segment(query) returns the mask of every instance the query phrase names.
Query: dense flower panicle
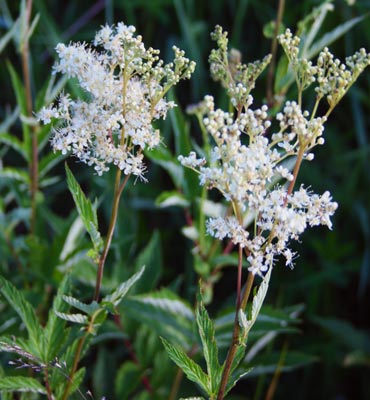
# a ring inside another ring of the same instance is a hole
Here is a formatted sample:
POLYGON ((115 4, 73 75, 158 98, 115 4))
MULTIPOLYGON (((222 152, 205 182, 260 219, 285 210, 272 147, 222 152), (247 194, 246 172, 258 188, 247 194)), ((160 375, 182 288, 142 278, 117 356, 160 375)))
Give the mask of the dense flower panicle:
POLYGON ((195 114, 202 123, 204 129, 213 139, 214 147, 205 151, 205 156, 198 158, 195 152, 179 157, 180 162, 198 173, 200 184, 210 189, 216 188, 232 206, 234 216, 212 218, 207 223, 207 233, 220 240, 227 238, 244 249, 249 263, 249 271, 261 275, 274 265, 276 258, 282 255, 286 260, 286 265, 293 266, 296 255, 289 247, 289 242, 298 239, 307 227, 322 225, 332 228, 331 218, 338 206, 327 191, 321 195, 315 194, 301 186, 298 190, 293 191, 296 177, 302 160, 314 160, 313 148, 326 142, 323 137, 325 123, 328 116, 360 74, 370 63, 370 54, 362 49, 347 59, 344 65, 325 48, 319 54, 316 64, 302 56, 305 51, 304 45, 300 47, 300 39, 288 29, 277 38, 284 50, 295 77, 298 90, 298 101, 287 101, 276 115, 276 123, 272 126, 267 106, 252 110, 253 99, 250 94, 258 77, 270 60, 269 55, 257 63, 241 64, 241 52, 234 49, 228 51, 227 33, 217 26, 211 36, 217 43, 217 48, 212 51, 209 59, 212 77, 223 85, 235 110, 227 112, 215 108, 213 97, 207 95, 202 102, 188 109, 189 113, 195 114), (302 109, 302 92, 312 84, 316 84, 316 100, 312 112, 302 109), (323 116, 316 116, 321 98, 326 98, 329 108, 323 116), (254 220, 254 233, 250 235, 244 224, 251 222, 251 216, 254 220), (288 168, 286 162, 295 157, 295 168, 288 168), (276 125, 278 130, 271 131, 276 125))
POLYGON ((302 186, 292 194, 288 194, 286 186, 275 183, 278 177, 288 182, 292 181, 293 176, 289 169, 284 166, 283 161, 287 156, 295 156, 302 147, 308 150, 323 143, 322 139, 323 127, 326 118, 310 118, 308 111, 303 112, 297 102, 287 102, 276 118, 280 130, 272 134, 269 141, 266 131, 271 125, 267 113, 267 105, 255 110, 249 109, 254 99, 249 95, 244 111, 235 118, 231 113, 214 108, 213 97, 207 96, 198 108, 206 114, 203 119, 204 127, 213 138, 215 145, 210 152, 209 159, 197 157, 195 152, 191 152, 188 157, 180 156, 179 160, 185 166, 198 171, 200 183, 210 189, 215 188, 221 192, 227 201, 231 202, 242 212, 247 210, 255 215, 255 225, 259 234, 252 238, 236 217, 216 218, 210 219, 207 223, 207 232, 218 239, 229 238, 235 244, 247 249, 250 270, 254 273, 263 274, 280 254, 286 258, 286 264, 292 267, 295 254, 289 249, 289 241, 298 239, 307 226, 324 225, 332 227, 330 219, 337 207, 337 203, 333 202, 328 191, 321 196, 309 192, 302 186))
POLYGON ((135 28, 119 22, 116 27, 104 26, 98 31, 93 42, 95 48, 91 48, 85 43, 58 44, 56 48, 59 59, 54 68, 55 71, 76 79, 85 93, 85 98, 72 100, 68 94, 62 94, 57 104, 44 108, 39 112, 38 117, 43 123, 50 123, 55 117, 62 122, 54 130, 51 142, 54 150, 64 154, 71 153, 85 163, 94 167, 95 171, 100 175, 109 169, 109 164, 115 165, 128 175, 132 174, 142 178, 145 171, 142 152, 146 149, 152 149, 160 143, 160 134, 152 125, 154 120, 166 117, 167 111, 176 105, 171 101, 166 101, 164 97, 168 90, 182 79, 189 78, 196 65, 184 56, 184 52, 174 47, 174 61, 166 65, 158 56, 159 51, 151 48, 146 49, 140 36, 135 34, 135 28))

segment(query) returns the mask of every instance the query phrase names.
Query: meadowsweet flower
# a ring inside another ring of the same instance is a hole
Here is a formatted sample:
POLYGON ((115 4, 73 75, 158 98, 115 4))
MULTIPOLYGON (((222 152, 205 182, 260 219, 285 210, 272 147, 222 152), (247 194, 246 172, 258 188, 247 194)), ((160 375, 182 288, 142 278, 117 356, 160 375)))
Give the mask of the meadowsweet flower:
POLYGON ((220 240, 228 238, 235 244, 245 248, 248 254, 249 270, 257 274, 263 274, 280 255, 286 258, 286 265, 293 267, 293 252, 289 247, 291 240, 297 240, 308 226, 326 225, 331 229, 331 218, 337 207, 337 203, 333 202, 328 191, 320 196, 309 191, 302 186, 290 195, 284 183, 293 181, 293 174, 281 163, 286 157, 296 155, 301 147, 310 149, 321 143, 319 139, 323 133, 323 125, 327 118, 310 118, 308 111, 303 111, 296 102, 287 102, 276 118, 279 131, 272 134, 269 141, 266 131, 270 126, 267 122, 267 105, 253 111, 250 107, 254 99, 249 95, 245 110, 236 117, 230 113, 214 108, 214 100, 208 96, 202 103, 202 108, 206 113, 203 119, 205 127, 214 140, 215 145, 211 150, 209 160, 197 157, 195 152, 191 152, 187 157, 179 156, 180 163, 198 172, 200 184, 205 186, 209 189, 216 188, 223 194, 224 198, 242 212, 248 210, 254 214, 258 234, 253 237, 236 217, 212 218, 207 221, 207 233, 220 240), (283 178, 283 182, 272 184, 276 176, 283 178), (207 110, 206 103, 210 106, 207 110))
POLYGON ((164 97, 168 90, 182 79, 189 78, 196 65, 186 58, 183 51, 174 47, 174 61, 166 64, 158 58, 159 51, 151 48, 146 49, 141 36, 135 34, 135 28, 119 22, 115 27, 104 26, 96 33, 92 46, 82 43, 58 44, 56 48, 59 59, 54 68, 55 73, 62 73, 77 80, 85 95, 82 99, 73 99, 67 94, 62 94, 55 105, 43 108, 38 115, 39 120, 47 124, 53 119, 59 119, 60 123, 54 128, 51 143, 54 151, 60 151, 64 154, 70 153, 86 164, 93 166, 96 172, 100 175, 108 170, 111 164, 115 165, 127 175, 133 174, 143 179, 146 168, 144 162, 143 151, 158 146, 161 140, 159 131, 153 128, 152 121, 166 118, 167 111, 176 105, 171 101, 166 101, 164 97))
POLYGON ((342 64, 326 48, 320 53, 316 63, 301 56, 300 39, 288 29, 278 39, 286 54, 294 74, 298 89, 298 101, 286 101, 273 122, 270 117, 267 105, 253 110, 253 98, 250 93, 254 87, 256 79, 269 62, 269 55, 259 62, 248 64, 241 64, 241 53, 236 50, 228 51, 227 33, 217 26, 211 37, 217 42, 217 48, 212 51, 209 59, 213 78, 221 82, 226 91, 235 110, 226 112, 216 108, 212 96, 206 96, 202 102, 189 110, 202 120, 204 130, 212 137, 213 147, 202 157, 198 157, 194 151, 187 156, 179 155, 179 162, 199 173, 199 183, 209 189, 217 189, 230 204, 235 215, 209 219, 206 225, 208 234, 220 240, 228 239, 245 250, 251 273, 263 275, 281 255, 285 258, 287 266, 292 267, 296 255, 290 248, 290 242, 298 239, 307 227, 322 225, 332 228, 331 218, 338 206, 327 190, 322 195, 316 194, 302 186, 294 191, 294 183, 302 160, 314 160, 313 148, 326 142, 323 137, 327 117, 365 67, 370 64, 370 55, 362 49, 342 64), (316 102, 311 112, 302 108, 302 92, 312 84, 316 85, 316 102), (330 110, 323 116, 316 116, 320 99, 326 97, 330 110), (248 231, 243 221, 245 216, 254 216, 254 227, 253 234, 248 231), (293 172, 283 163, 288 159, 296 158, 296 168, 293 172))

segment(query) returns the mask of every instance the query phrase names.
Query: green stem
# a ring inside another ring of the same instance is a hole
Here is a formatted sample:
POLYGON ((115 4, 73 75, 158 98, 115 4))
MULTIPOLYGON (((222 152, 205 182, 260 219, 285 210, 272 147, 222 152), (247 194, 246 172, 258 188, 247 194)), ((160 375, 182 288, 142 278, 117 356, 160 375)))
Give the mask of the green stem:
POLYGON ((68 382, 63 394, 62 400, 67 400, 74 378, 76 371, 77 371, 83 348, 84 345, 88 336, 94 332, 94 325, 95 321, 99 314, 101 309, 92 315, 86 328, 86 333, 79 339, 74 357, 72 368, 70 373, 68 377, 68 382))
POLYGON ((277 366, 273 377, 271 381, 266 395, 265 400, 273 400, 274 395, 276 391, 277 386, 282 370, 284 364, 288 349, 288 343, 286 340, 280 355, 279 361, 277 366))
MULTIPOLYGON (((239 340, 239 335, 240 329, 238 317, 239 309, 244 310, 246 306, 251 290, 254 278, 254 275, 250 272, 249 272, 245 289, 243 296, 241 301, 237 301, 235 315, 233 331, 232 340, 227 356, 224 367, 220 385, 219 390, 217 396, 217 400, 223 400, 231 371, 232 364, 234 360, 238 347, 243 345, 239 340)), ((242 263, 242 252, 239 252, 239 263, 238 268, 242 263)))
MULTIPOLYGON (((21 51, 22 68, 25 90, 26 104, 27 116, 32 118, 32 113, 33 107, 31 85, 29 59, 30 56, 29 51, 29 30, 32 7, 32 0, 28 0, 26 7, 26 14, 24 32, 24 37, 22 38, 21 51)), ((31 126, 31 159, 29 168, 30 178, 31 211, 30 230, 31 234, 35 233, 36 221, 36 199, 38 188, 38 144, 37 135, 38 131, 37 126, 31 126)))
POLYGON ((82 337, 79 340, 76 351, 75 355, 71 372, 68 378, 68 382, 63 394, 62 399, 63 400, 67 400, 73 382, 74 376, 77 370, 83 347, 87 337, 89 333, 89 329, 86 334, 82 337))
MULTIPOLYGON (((173 385, 172 386, 170 394, 168 400, 175 400, 179 397, 177 397, 178 392, 182 379, 184 375, 182 369, 178 368, 173 385)), ((196 353, 197 346, 193 346, 188 353, 188 356, 191 357, 196 353)))
POLYGON ((243 296, 241 301, 240 308, 244 311, 246 308, 247 303, 249 298, 254 280, 254 274, 251 272, 249 272, 247 279, 246 285, 243 296))
POLYGON ((294 167, 293 174, 293 179, 290 183, 288 187, 287 194, 285 202, 285 204, 287 203, 288 195, 290 195, 293 191, 296 180, 303 160, 303 156, 305 151, 305 146, 301 146, 299 149, 297 156, 297 159, 294 167))
POLYGON ((285 0, 279 0, 277 16, 274 33, 274 37, 272 41, 271 48, 271 60, 268 71, 267 76, 266 89, 267 87, 266 94, 267 102, 270 108, 274 105, 273 92, 274 77, 276 65, 277 42, 277 38, 282 20, 285 4, 285 0))
POLYGON ((176 400, 179 388, 184 374, 182 370, 183 369, 178 368, 173 384, 171 390, 168 400, 176 400))
POLYGON ((121 185, 121 170, 117 169, 114 192, 114 196, 112 209, 110 221, 106 239, 105 244, 103 251, 99 260, 96 281, 94 298, 95 302, 99 300, 101 286, 104 268, 105 263, 109 250, 113 236, 116 224, 118 213, 120 198, 123 190, 130 176, 131 175, 127 175, 121 185))
POLYGON ((302 109, 302 91, 300 86, 298 86, 298 104, 302 109))
POLYGON ((45 382, 45 387, 47 392, 47 396, 48 400, 53 400, 53 397, 52 392, 50 387, 49 378, 49 374, 48 367, 44 370, 45 382))

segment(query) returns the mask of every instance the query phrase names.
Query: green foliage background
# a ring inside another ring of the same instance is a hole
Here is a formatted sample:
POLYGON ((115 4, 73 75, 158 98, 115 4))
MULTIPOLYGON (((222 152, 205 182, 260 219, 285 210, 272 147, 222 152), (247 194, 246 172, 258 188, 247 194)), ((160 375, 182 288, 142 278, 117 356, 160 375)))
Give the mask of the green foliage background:
MULTIPOLYGON (((327 144, 316 151, 314 163, 304 164, 300 179, 318 192, 328 189, 340 206, 334 218, 334 231, 316 228, 306 233, 296 247, 300 255, 293 272, 281 265, 274 272, 266 303, 274 307, 305 304, 298 333, 278 336, 261 356, 260 374, 244 379, 233 393, 235 399, 264 399, 272 377, 268 362, 274 366, 281 355, 281 348, 286 349, 286 371, 281 375, 275 395, 275 399, 370 399, 369 375, 370 371, 370 152, 369 141, 370 119, 370 74, 366 71, 331 116, 325 134, 327 144), (315 360, 298 369, 301 352, 315 360)), ((34 14, 40 13, 40 20, 31 41, 33 92, 37 93, 49 77, 55 54, 53 49, 58 42, 90 41, 100 25, 122 21, 134 25, 148 47, 159 48, 164 59, 169 59, 173 43, 185 50, 188 57, 198 63, 192 80, 180 84, 174 94, 178 100, 179 123, 170 118, 161 126, 169 150, 174 147, 173 130, 188 126, 195 141, 201 137, 195 122, 189 116, 184 123, 181 115, 187 105, 201 100, 206 93, 213 93, 221 106, 227 103, 222 90, 210 79, 207 60, 212 44, 209 34, 217 23, 228 31, 232 46, 242 51, 244 61, 251 62, 269 53, 271 41, 262 34, 276 17, 277 2, 262 0, 199 1, 191 0, 161 0, 51 1, 34 0, 34 14)), ((125 191, 113 247, 109 256, 106 285, 126 279, 146 263, 144 278, 133 288, 139 295, 154 289, 169 287, 190 303, 194 302, 197 280, 192 264, 191 243, 180 234, 186 220, 183 210, 175 207, 161 210, 154 203, 162 191, 174 189, 170 177, 156 162, 149 164, 148 184, 131 185, 125 191)), ((52 171, 59 179, 42 190, 37 230, 39 235, 37 244, 25 235, 27 229, 22 212, 27 213, 26 190, 4 176, 0 177, 1 210, 0 257, 0 272, 16 285, 22 283, 25 273, 32 288, 26 296, 45 319, 51 297, 60 282, 62 274, 58 268, 58 244, 64 240, 74 218, 72 199, 68 191, 62 161, 52 171), (11 212, 18 213, 13 228, 8 229, 11 212), (23 264, 31 264, 31 273, 18 267, 23 264)), ((163 353, 158 353, 160 327, 153 332, 149 326, 134 321, 135 300, 128 300, 123 333, 112 326, 97 339, 92 352, 82 364, 94 366, 87 378, 96 397, 114 398, 113 377, 118 374, 115 393, 122 393, 131 376, 140 380, 135 362, 121 362, 135 352, 142 365, 154 369, 153 381, 172 381, 174 367, 163 353), (121 339, 132 344, 133 348, 121 345, 121 339)), ((97 177, 86 167, 69 160, 69 165, 86 193, 102 202, 98 217, 103 227, 109 219, 114 175, 97 177)), ((0 120, 4 121, 16 102, 7 62, 21 75, 20 59, 14 45, 10 42, 0 55, 0 120)), ((370 25, 367 17, 331 46, 332 52, 342 59, 361 47, 370 48, 370 25)), ((356 16, 366 16, 370 11, 369 0, 355 1, 351 7, 344 1, 337 0, 322 28, 323 33, 356 16)), ((88 287, 94 273, 80 253, 86 251, 86 242, 81 232, 74 254, 78 267, 73 269, 79 295, 88 298, 88 287)), ((233 304, 235 269, 229 267, 214 287, 214 300, 209 310, 214 316, 223 304, 233 304)), ((310 0, 298 2, 286 0, 283 25, 293 28, 319 2, 310 0)), ((0 33, 5 34, 18 14, 20 4, 10 2, 8 11, 1 0, 0 33)), ((0 333, 16 333, 18 328, 8 307, 0 301, 0 333)), ((24 167, 23 160, 11 149, 4 146, 0 148, 1 168, 5 166, 24 167)), ((265 97, 265 80, 261 79, 254 92, 255 104, 260 105, 265 97)), ((15 136, 21 136, 21 126, 18 119, 10 129, 15 136)), ((1 353, 1 369, 8 370, 9 355, 1 353)), ((192 385, 183 380, 183 392, 195 391, 192 385)), ((51 152, 47 144, 43 153, 51 152)), ((76 90, 71 83, 67 90, 76 90)))

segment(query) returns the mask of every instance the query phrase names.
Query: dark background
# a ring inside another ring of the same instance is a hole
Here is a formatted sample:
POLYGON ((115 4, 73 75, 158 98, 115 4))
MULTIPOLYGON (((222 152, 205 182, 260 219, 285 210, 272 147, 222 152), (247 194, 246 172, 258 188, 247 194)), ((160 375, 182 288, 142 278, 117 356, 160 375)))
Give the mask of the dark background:
MULTIPOLYGON (((314 162, 303 165, 300 180, 317 192, 330 191, 340 206, 333 219, 333 232, 321 227, 309 230, 295 246, 300 255, 293 271, 283 266, 275 269, 270 290, 266 302, 277 307, 301 303, 305 305, 299 333, 278 338, 274 345, 278 348, 287 343, 289 349, 299 350, 317 357, 317 361, 294 371, 282 374, 275 395, 276 399, 312 399, 353 400, 370 398, 370 296, 369 292, 370 272, 370 188, 369 151, 370 77, 368 69, 331 115, 325 131, 326 144, 316 150, 314 162)), ((225 103, 225 97, 218 85, 211 81, 208 69, 208 55, 213 45, 209 34, 217 23, 229 32, 231 45, 241 50, 245 63, 261 58, 270 51, 271 41, 263 35, 264 26, 276 18, 277 1, 224 1, 220 0, 206 1, 134 0, 118 1, 34 1, 33 15, 40 12, 40 20, 32 40, 32 59, 33 91, 37 91, 49 75, 54 59, 54 47, 59 42, 90 41, 101 24, 120 22, 135 25, 145 44, 161 50, 162 57, 167 61, 171 55, 171 46, 175 44, 186 51, 187 56, 197 62, 196 71, 191 81, 183 82, 174 90, 181 108, 198 101, 207 93, 212 93, 220 104, 225 103)), ((127 218, 119 230, 131 232, 139 249, 147 242, 153 230, 158 229, 161 233, 162 251, 167 264, 160 282, 164 286, 172 282, 178 274, 189 274, 186 278, 196 285, 196 276, 187 270, 189 243, 179 234, 185 220, 181 210, 159 211, 154 205, 154 200, 163 189, 170 189, 172 184, 167 174, 154 164, 149 164, 149 185, 138 183, 128 191, 126 199, 130 211, 124 212, 127 218)), ((332 52, 342 59, 361 47, 370 48, 370 20, 366 18, 331 46, 332 52)), ((14 104, 14 96, 5 62, 8 58, 20 72, 19 55, 10 44, 1 54, 0 75, 0 117, 4 117, 8 106, 14 104)), ((344 1, 334 1, 335 10, 330 12, 322 28, 322 34, 351 18, 370 12, 370 1, 362 0, 350 6, 344 1)), ((61 217, 68 216, 73 206, 63 181, 45 190, 48 206, 61 217)), ((286 1, 283 23, 294 31, 296 24, 318 3, 318 1, 286 1)), ((255 399, 264 397, 252 396, 258 386, 263 394, 272 375, 264 375, 257 378, 247 379, 238 385, 236 391, 242 398, 255 399)), ((102 178, 92 178, 86 167, 70 163, 84 189, 94 195, 107 185, 102 178)), ((225 292, 226 283, 232 287, 234 274, 228 272, 215 286, 214 311, 233 291, 225 292)), ((265 74, 254 92, 255 104, 260 105, 265 97, 265 74)), ((3 163, 17 166, 19 160, 8 152, 3 163)), ((100 221, 105 225, 109 211, 109 204, 101 210, 100 221)), ((0 28, 3 33, 8 27, 9 21, 4 13, 0 21, 0 28)), ((18 2, 9 2, 10 12, 14 18, 18 12, 18 2)), ((196 123, 190 122, 195 140, 199 140, 200 135, 196 123)), ((181 287, 180 293, 191 300, 191 290, 181 287)), ((63 164, 54 169, 56 174, 63 174, 63 164)), ((2 260, 3 267, 12 262, 2 260)), ((131 253, 136 250, 128 246, 131 253)), ((18 227, 20 235, 23 227, 18 227)))

